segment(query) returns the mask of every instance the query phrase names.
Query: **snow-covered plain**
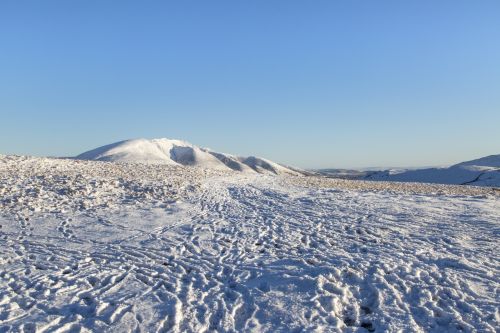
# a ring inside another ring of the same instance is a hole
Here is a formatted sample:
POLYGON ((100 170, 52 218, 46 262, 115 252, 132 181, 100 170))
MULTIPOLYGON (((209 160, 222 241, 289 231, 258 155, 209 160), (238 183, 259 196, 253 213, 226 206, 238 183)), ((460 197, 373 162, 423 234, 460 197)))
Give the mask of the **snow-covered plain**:
POLYGON ((76 332, 80 331, 151 332, 261 331, 274 332, 499 332, 500 274, 499 262, 500 198, 496 189, 477 187, 352 181, 289 175, 276 176, 168 165, 148 165, 6 156, 0 156, 0 332, 76 332))

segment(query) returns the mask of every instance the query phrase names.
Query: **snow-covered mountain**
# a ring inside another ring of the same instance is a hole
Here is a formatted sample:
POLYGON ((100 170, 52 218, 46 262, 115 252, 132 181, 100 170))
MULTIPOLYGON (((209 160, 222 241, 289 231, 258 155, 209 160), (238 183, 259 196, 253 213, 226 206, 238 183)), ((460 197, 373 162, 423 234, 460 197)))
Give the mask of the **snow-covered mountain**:
POLYGON ((262 158, 254 157, 241 157, 228 154, 211 151, 210 149, 198 147, 185 141, 162 138, 163 139, 135 139, 118 142, 91 150, 76 156, 77 159, 130 163, 156 164, 179 165, 221 170, 232 170, 241 172, 277 174, 301 174, 301 170, 285 166, 262 158))
POLYGON ((477 159, 464 162, 454 165, 457 166, 474 166, 493 167, 500 168, 500 154, 496 155, 491 155, 477 159))
POLYGON ((398 171, 392 170, 388 170, 377 172, 369 175, 364 179, 373 180, 395 181, 402 182, 421 182, 430 183, 453 184, 466 185, 487 186, 500 187, 500 154, 498 155, 492 155, 477 159, 456 164, 449 167, 398 171))

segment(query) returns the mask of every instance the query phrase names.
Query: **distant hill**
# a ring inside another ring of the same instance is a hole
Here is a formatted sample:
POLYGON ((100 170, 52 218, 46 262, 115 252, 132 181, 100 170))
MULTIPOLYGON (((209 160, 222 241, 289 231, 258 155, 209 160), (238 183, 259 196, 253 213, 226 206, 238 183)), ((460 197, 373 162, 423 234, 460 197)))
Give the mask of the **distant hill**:
POLYGON ((206 148, 201 148, 184 141, 171 139, 161 138, 163 139, 136 139, 123 141, 100 147, 83 153, 75 157, 77 159, 114 162, 121 163, 136 163, 155 164, 178 165, 223 170, 231 170, 241 172, 271 174, 302 174, 302 170, 281 165, 263 158, 253 157, 241 157, 223 153, 214 152, 206 148))
POLYGON ((362 178, 368 180, 407 182, 417 182, 432 183, 451 184, 466 185, 485 186, 500 187, 500 154, 498 155, 492 155, 477 159, 456 164, 449 167, 437 168, 430 168, 411 170, 387 170, 370 173, 362 178))

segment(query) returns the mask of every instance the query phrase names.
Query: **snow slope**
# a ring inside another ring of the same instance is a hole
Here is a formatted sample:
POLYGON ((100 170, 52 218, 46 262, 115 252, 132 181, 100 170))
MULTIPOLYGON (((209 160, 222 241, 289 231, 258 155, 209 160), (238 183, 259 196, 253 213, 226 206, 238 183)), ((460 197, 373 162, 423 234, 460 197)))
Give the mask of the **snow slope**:
POLYGON ((299 170, 286 167, 265 159, 254 157, 238 157, 228 154, 214 152, 205 148, 201 148, 184 141, 168 139, 140 139, 128 140, 101 147, 84 153, 76 157, 77 159, 131 163, 159 164, 192 166, 212 169, 227 170, 231 170, 243 172, 250 172, 280 174, 284 173, 293 174, 300 174, 299 170))
POLYGON ((493 167, 500 168, 500 154, 498 155, 492 155, 477 159, 460 163, 455 165, 456 166, 476 166, 493 167))
POLYGON ((461 163, 445 168, 433 168, 410 170, 400 171, 400 172, 389 170, 378 172, 369 175, 364 179, 371 180, 379 180, 405 182, 418 182, 433 183, 467 185, 485 186, 500 187, 500 155, 492 155, 486 157, 461 163))
POLYGON ((136 332, 497 332, 500 324, 499 305, 500 258, 498 248, 500 225, 500 198, 494 189, 476 187, 352 181, 316 177, 270 176, 168 165, 129 164, 3 156, 0 162, 0 332, 93 332, 97 331, 136 332))

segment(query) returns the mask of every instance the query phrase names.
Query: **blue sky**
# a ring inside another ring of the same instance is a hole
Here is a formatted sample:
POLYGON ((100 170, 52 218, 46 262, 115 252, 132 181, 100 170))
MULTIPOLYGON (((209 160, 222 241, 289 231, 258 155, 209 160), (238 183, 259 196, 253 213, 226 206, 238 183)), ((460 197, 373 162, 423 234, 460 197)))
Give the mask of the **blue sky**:
POLYGON ((67 156, 123 139, 165 137, 182 139, 223 152, 262 156, 277 161, 306 168, 323 167, 413 166, 446 164, 500 152, 500 1, 290 1, 50 1, 13 1, 0 2, 0 153, 67 156))

